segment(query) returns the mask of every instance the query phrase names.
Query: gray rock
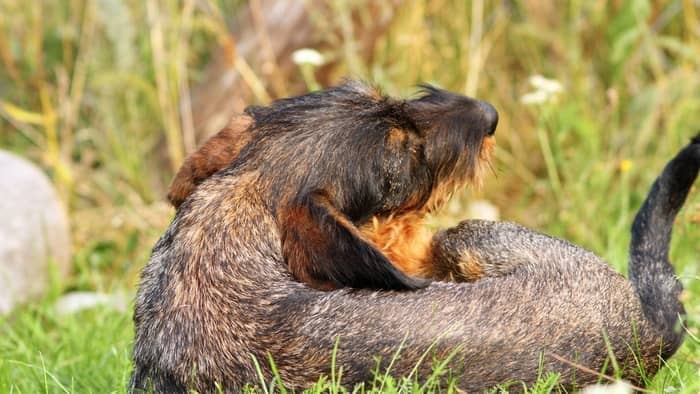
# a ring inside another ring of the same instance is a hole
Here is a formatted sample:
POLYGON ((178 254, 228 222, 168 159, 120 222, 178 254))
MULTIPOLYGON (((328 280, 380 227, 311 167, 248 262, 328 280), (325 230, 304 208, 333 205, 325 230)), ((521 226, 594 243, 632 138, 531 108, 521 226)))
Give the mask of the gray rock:
POLYGON ((58 274, 66 274, 69 269, 70 255, 70 238, 67 216, 55 190, 46 175, 33 164, 11 153, 0 151, 0 314, 9 312, 16 304, 40 296, 46 291, 49 281, 49 262, 56 264, 58 274))

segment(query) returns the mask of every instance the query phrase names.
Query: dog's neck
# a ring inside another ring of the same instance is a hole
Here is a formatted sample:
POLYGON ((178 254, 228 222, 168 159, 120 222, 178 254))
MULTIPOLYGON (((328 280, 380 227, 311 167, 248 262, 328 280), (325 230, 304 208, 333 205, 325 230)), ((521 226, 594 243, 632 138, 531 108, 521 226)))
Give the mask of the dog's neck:
POLYGON ((410 212, 404 214, 388 216, 384 218, 374 217, 360 228, 361 233, 374 244, 398 267, 406 274, 422 277, 431 277, 430 263, 431 245, 433 234, 424 224, 424 213, 410 212))

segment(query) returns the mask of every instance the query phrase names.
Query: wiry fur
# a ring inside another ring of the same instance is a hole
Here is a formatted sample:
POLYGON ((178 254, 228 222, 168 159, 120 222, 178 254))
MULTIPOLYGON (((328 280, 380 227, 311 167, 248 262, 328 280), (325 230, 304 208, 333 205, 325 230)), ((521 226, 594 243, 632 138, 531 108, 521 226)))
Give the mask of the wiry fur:
MULTIPOLYGON (((271 356, 285 385, 302 389, 330 372, 332 351, 337 340, 336 366, 343 369, 343 382, 348 385, 371 380, 376 355, 385 369, 399 349, 401 355, 391 366, 393 375, 406 375, 415 369, 419 378, 430 375, 433 361, 453 356, 449 364, 456 373, 458 385, 471 392, 509 381, 533 382, 539 369, 560 373, 564 386, 593 382, 598 379, 554 358, 565 358, 598 371, 607 365, 608 343, 627 379, 640 383, 639 362, 650 377, 660 367, 659 348, 666 358, 677 349, 682 335, 677 326, 677 281, 666 287, 674 271, 656 250, 667 248, 668 237, 657 237, 655 225, 640 225, 633 234, 634 253, 630 283, 594 255, 572 244, 507 223, 471 221, 437 234, 430 243, 430 259, 447 277, 469 283, 432 282, 428 287, 405 275, 359 230, 374 218, 389 218, 424 209, 436 191, 452 179, 474 177, 485 136, 492 132, 493 121, 484 117, 480 103, 430 88, 422 98, 404 102, 383 98, 362 85, 350 84, 248 111, 254 122, 250 140, 229 167, 202 181, 181 205, 173 222, 156 246, 143 272, 135 309, 136 333, 131 391, 150 388, 158 392, 183 392, 190 387, 201 392, 238 392, 244 384, 258 381, 252 357, 260 361, 265 380, 273 377, 267 359, 271 356), (300 280, 321 288, 352 286, 360 289, 316 290, 300 280), (479 266, 479 281, 460 270, 470 271, 479 266), (396 141, 395 129, 408 134, 396 141), (647 264, 659 267, 648 270, 634 266, 647 264), (302 273, 294 273, 294 264, 302 266, 302 273), (426 286, 410 292, 405 288, 426 286)), ((667 167, 638 217, 664 218, 669 227, 700 167, 700 141, 694 141, 667 167)))
MULTIPOLYGON (((371 241, 397 266, 405 273, 416 276, 440 280, 449 279, 474 280, 483 276, 482 270, 477 260, 472 264, 466 264, 466 258, 460 267, 452 266, 448 269, 443 265, 439 265, 433 254, 433 233, 423 224, 426 214, 439 209, 452 195, 458 189, 466 184, 465 179, 456 176, 450 180, 442 183, 435 189, 430 199, 423 208, 382 217, 374 217, 360 228, 361 233, 371 241)), ((490 160, 494 147, 494 137, 484 139, 479 155, 478 168, 475 172, 475 176, 469 178, 472 185, 479 187, 481 183, 481 176, 490 164, 490 160)))
POLYGON ((669 260, 669 250, 674 219, 684 203, 689 192, 697 177, 700 164, 700 133, 672 161, 668 163, 660 177, 655 181, 648 196, 632 224, 632 237, 630 245, 629 277, 640 299, 646 318, 663 332, 664 346, 661 357, 670 357, 680 345, 682 338, 678 333, 681 320, 685 315, 685 310, 679 299, 682 287, 669 260))
POLYGON ((250 139, 249 129, 252 119, 244 114, 232 118, 228 125, 218 133, 212 137, 195 152, 189 156, 176 175, 168 193, 168 199, 177 209, 192 192, 198 184, 216 172, 230 165, 250 139))
MULTIPOLYGON (((269 108, 253 107, 247 110, 248 114, 235 117, 227 127, 204 143, 202 147, 188 158, 172 182, 168 196, 172 204, 177 208, 203 180, 234 163, 254 133, 259 136, 269 129, 274 134, 288 133, 298 140, 318 136, 307 132, 304 122, 316 128, 326 130, 326 135, 336 139, 333 128, 357 139, 349 142, 326 147, 315 153, 330 156, 335 153, 367 163, 368 152, 364 152, 369 138, 375 138, 374 153, 379 159, 368 167, 355 168, 342 161, 334 163, 354 178, 341 187, 330 185, 325 178, 286 168, 267 169, 287 174, 282 180, 290 184, 276 187, 287 189, 299 183, 299 179, 288 179, 295 174, 311 178, 316 186, 275 196, 288 207, 282 214, 287 222, 282 243, 286 245, 285 258, 296 278, 321 289, 330 289, 340 286, 387 288, 388 284, 371 284, 358 278, 339 278, 340 273, 335 273, 336 280, 320 280, 318 271, 324 271, 322 266, 311 267, 312 261, 326 258, 314 255, 323 250, 318 243, 314 244, 315 254, 293 246, 298 237, 298 244, 308 244, 306 237, 315 235, 307 230, 322 229, 324 223, 315 223, 314 212, 345 225, 338 228, 333 222, 324 224, 355 235, 355 242, 364 242, 371 253, 379 252, 378 259, 388 258, 392 264, 406 274, 437 279, 430 256, 432 233, 422 224, 426 214, 441 207, 455 191, 469 183, 480 187, 482 174, 489 165, 495 142, 492 134, 497 122, 497 114, 488 104, 451 94, 424 84, 422 96, 409 102, 395 101, 382 96, 373 88, 357 83, 349 83, 326 97, 328 102, 318 102, 322 95, 310 95, 303 98, 283 100, 269 108), (348 223, 343 212, 338 212, 333 205, 343 199, 346 187, 356 192, 355 201, 339 203, 347 205, 362 205, 362 216, 348 223), (370 189, 357 184, 356 179, 372 179, 376 172, 381 172, 379 180, 370 189), (384 205, 367 206, 368 194, 384 194, 384 205), (470 134, 461 132, 470 123, 484 129, 470 134), (329 116, 328 107, 340 103, 334 107, 339 116, 329 116), (258 113, 258 122, 251 128, 251 113, 258 113), (370 130, 375 132, 345 133, 347 129, 370 130), (426 154, 431 155, 431 168, 426 168, 426 154), (261 119, 266 112, 273 112, 274 118, 261 119), (337 93, 351 94, 347 98, 337 93), (372 173, 361 174, 361 169, 372 173), (353 115, 363 116, 353 120, 353 115), (356 151, 346 152, 347 147, 356 151)), ((403 278, 389 267, 387 276, 399 276, 399 282, 389 287, 415 287, 428 283, 403 278)), ((331 176, 339 171, 322 165, 313 157, 307 161, 331 176)), ((334 256, 332 268, 353 268, 357 263, 343 264, 339 256, 334 256)), ((285 157, 296 152, 289 151, 277 156, 280 152, 269 152, 271 158, 285 157)), ((376 276, 382 267, 369 268, 369 275, 376 276)), ((304 149, 314 149, 315 141, 303 144, 304 149)), ((344 248, 336 246, 330 252, 344 248)), ((247 148, 255 150, 256 143, 247 148)))
POLYGON ((374 217, 360 228, 361 233, 366 237, 378 248, 398 267, 405 273, 415 276, 430 278, 434 278, 433 265, 430 260, 433 233, 424 226, 423 220, 425 213, 420 211, 395 215, 391 215, 385 218, 374 217))

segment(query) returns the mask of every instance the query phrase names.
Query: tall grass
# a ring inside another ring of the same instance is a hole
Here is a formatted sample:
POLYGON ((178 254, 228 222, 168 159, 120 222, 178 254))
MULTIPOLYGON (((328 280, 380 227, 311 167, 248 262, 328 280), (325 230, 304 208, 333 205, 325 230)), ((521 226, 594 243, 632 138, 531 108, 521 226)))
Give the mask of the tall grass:
MULTIPOLYGON (((379 39, 369 59, 361 55, 358 44, 364 32, 354 22, 371 18, 366 1, 328 0, 329 18, 313 9, 311 19, 328 43, 323 55, 338 62, 330 72, 335 76, 349 75, 373 80, 389 94, 410 95, 418 82, 428 82, 491 101, 501 112, 495 170, 483 189, 458 196, 445 214, 433 218, 434 225, 450 225, 460 219, 474 193, 501 208, 501 216, 571 240, 601 254, 624 273, 630 221, 662 165, 700 126, 700 11, 694 0, 654 1, 639 0, 546 2, 522 0, 503 2, 436 0, 408 0, 398 9, 388 32, 379 39), (539 103, 525 104, 520 98, 535 89, 528 78, 538 74, 561 83, 562 91, 539 103)), ((138 272, 173 213, 163 199, 166 184, 187 153, 195 147, 189 92, 202 75, 213 52, 232 43, 225 31, 242 4, 212 0, 68 0, 37 2, 0 0, 0 146, 28 157, 41 165, 54 181, 70 211, 74 248, 74 272, 61 289, 134 289, 138 272)), ((43 306, 20 309, 0 326, 0 391, 122 391, 131 337, 128 313, 101 311, 68 318, 54 318, 43 306), (107 334, 93 342, 79 340, 86 329, 107 334), (108 360, 97 367, 91 360, 108 360)), ((671 256, 685 285, 690 325, 687 343, 651 387, 696 393, 700 388, 700 332, 696 325, 700 312, 700 275, 698 271, 700 194, 695 192, 678 220, 671 256)), ((261 102, 295 84, 264 80, 247 59, 237 58, 234 64, 261 102)), ((535 392, 546 392, 552 377, 543 377, 535 392)), ((407 390, 385 383, 386 392, 407 390)))

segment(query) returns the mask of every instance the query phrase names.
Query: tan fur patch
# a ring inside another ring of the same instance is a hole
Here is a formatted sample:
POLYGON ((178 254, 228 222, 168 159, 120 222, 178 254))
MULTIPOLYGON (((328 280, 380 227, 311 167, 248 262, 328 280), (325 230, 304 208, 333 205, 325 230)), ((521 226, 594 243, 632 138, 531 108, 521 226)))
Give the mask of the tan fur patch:
POLYGON ((492 161, 493 153, 495 149, 496 141, 494 136, 487 136, 483 140, 479 155, 479 161, 472 181, 474 186, 478 188, 482 186, 484 173, 485 173, 487 168, 492 168, 492 161))
POLYGON ((457 265, 457 274, 459 281, 474 281, 479 279, 484 276, 484 271, 482 263, 471 253, 467 249, 461 253, 461 257, 457 265))
POLYGON ((388 143, 391 145, 398 145, 402 143, 406 140, 407 137, 406 132, 398 128, 393 128, 389 130, 388 137, 388 143))
POLYGON ((392 262, 406 274, 423 277, 430 277, 432 273, 431 263, 429 259, 432 234, 423 224, 423 214, 412 212, 406 214, 384 218, 374 217, 371 221, 360 228, 360 232, 388 257, 392 262))

